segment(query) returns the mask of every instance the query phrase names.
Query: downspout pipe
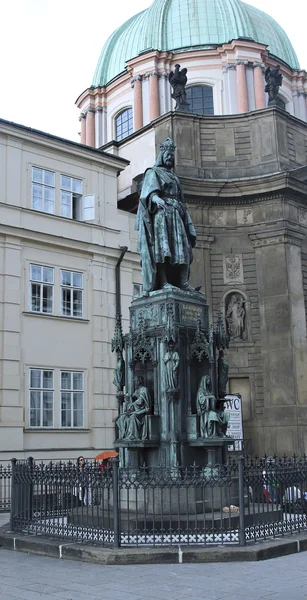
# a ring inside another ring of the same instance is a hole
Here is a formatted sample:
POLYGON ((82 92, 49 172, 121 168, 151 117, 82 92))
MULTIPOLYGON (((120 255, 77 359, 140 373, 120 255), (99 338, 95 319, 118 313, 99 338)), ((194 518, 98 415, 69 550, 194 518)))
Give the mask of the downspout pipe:
POLYGON ((121 315, 121 295, 120 274, 120 266, 125 254, 128 249, 127 245, 122 247, 120 247, 121 253, 115 267, 116 292, 116 317, 120 317, 121 315))

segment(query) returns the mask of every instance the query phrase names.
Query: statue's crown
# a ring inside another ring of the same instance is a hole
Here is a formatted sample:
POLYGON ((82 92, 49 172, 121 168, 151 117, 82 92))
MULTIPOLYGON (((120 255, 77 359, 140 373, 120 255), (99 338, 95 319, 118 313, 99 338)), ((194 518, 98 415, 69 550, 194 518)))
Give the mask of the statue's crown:
POLYGON ((169 150, 173 152, 174 152, 176 147, 175 146, 171 137, 167 137, 167 139, 163 142, 160 145, 160 150, 162 151, 169 150))

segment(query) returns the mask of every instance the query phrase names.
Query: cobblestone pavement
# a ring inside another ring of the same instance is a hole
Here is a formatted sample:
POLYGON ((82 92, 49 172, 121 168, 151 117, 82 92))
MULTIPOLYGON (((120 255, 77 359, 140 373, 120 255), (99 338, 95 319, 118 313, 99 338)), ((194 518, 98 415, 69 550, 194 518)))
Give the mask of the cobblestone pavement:
POLYGON ((301 600, 307 597, 307 553, 297 554, 262 562, 159 565, 137 566, 105 566, 24 554, 0 549, 0 600, 34 600, 38 599, 49 600, 182 600, 252 600, 256 599, 277 600, 301 600))

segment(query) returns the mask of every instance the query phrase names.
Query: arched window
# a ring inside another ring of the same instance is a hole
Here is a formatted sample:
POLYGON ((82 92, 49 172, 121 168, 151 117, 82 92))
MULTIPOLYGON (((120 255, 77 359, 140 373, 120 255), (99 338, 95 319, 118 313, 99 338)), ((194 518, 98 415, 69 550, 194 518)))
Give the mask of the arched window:
POLYGON ((189 108, 191 112, 195 114, 210 115, 214 115, 213 93, 213 89, 211 86, 203 85, 197 85, 186 88, 187 97, 187 101, 190 105, 189 108))
POLYGON ((115 119, 115 137, 116 141, 120 141, 132 133, 133 133, 133 117, 132 110, 133 109, 129 108, 124 110, 117 115, 115 119))

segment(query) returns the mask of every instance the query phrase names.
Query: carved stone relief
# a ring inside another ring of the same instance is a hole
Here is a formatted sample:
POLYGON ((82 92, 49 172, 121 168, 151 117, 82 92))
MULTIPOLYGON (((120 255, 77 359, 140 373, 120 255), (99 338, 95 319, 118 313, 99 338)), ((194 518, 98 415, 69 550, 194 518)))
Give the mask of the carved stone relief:
POLYGON ((237 224, 240 225, 245 225, 252 224, 253 222, 253 210, 250 208, 246 208, 244 209, 237 209, 237 224))
POLYGON ((236 292, 232 292, 226 296, 225 301, 225 316, 227 331, 230 341, 243 341, 247 339, 246 324, 246 319, 245 300, 242 294, 236 292))
POLYGON ((225 255, 223 258, 223 264, 224 284, 228 284, 243 283, 244 279, 243 272, 243 264, 242 255, 236 255, 230 254, 232 255, 225 255))

